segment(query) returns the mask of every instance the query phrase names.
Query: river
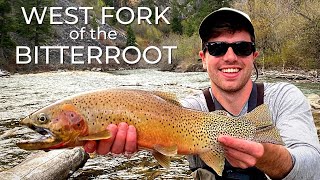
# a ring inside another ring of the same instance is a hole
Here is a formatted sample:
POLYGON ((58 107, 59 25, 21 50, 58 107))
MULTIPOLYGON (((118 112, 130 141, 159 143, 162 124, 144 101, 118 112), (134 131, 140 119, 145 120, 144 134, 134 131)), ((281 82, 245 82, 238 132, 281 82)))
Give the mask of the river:
MULTIPOLYGON (((169 72, 164 72, 148 69, 146 70, 129 70, 106 72, 76 71, 40 73, 38 74, 13 75, 9 77, 0 78, 0 153, 0 171, 8 169, 22 162, 29 154, 34 152, 25 151, 18 148, 15 143, 22 139, 27 139, 35 136, 33 132, 26 128, 20 128, 14 133, 3 136, 4 134, 14 128, 19 127, 18 122, 19 118, 27 115, 44 106, 51 104, 57 100, 73 94, 90 90, 119 87, 166 91, 176 93, 179 98, 192 94, 201 89, 209 86, 209 79, 206 73, 202 72, 179 73, 169 72)), ((98 156, 88 160, 84 167, 75 172, 69 179, 152 179, 157 178, 173 179, 191 178, 188 166, 188 162, 182 157, 175 157, 169 170, 161 168, 148 151, 140 151, 129 159, 123 156, 113 157, 112 155, 98 156)), ((316 83, 294 83, 301 89, 304 94, 320 94, 320 86, 316 83)), ((271 81, 275 80, 262 78, 262 80, 271 81)))

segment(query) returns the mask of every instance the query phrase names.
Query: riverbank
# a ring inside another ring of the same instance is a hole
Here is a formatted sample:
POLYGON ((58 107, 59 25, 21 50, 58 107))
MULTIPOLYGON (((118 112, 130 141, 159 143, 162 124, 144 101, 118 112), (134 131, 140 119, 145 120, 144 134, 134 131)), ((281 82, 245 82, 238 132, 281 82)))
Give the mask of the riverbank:
MULTIPOLYGON (((301 82, 305 82, 320 83, 320 77, 319 70, 295 70, 291 69, 283 71, 275 70, 272 69, 264 70, 259 69, 259 77, 282 79, 288 81, 301 82)), ((54 67, 40 68, 36 70, 28 71, 12 71, 10 72, 6 70, 0 69, 0 77, 7 77, 13 74, 32 74, 48 72, 56 72, 79 71, 103 72, 110 72, 127 70, 142 69, 149 69, 147 68, 139 68, 136 66, 129 66, 125 68, 119 68, 111 67, 107 69, 100 67, 93 67, 79 68, 71 66, 67 66, 63 68, 54 67)), ((205 72, 198 64, 194 64, 187 67, 183 67, 179 66, 173 69, 168 70, 164 70, 156 68, 150 68, 153 69, 157 69, 160 71, 165 71, 181 73, 192 72, 205 72)))

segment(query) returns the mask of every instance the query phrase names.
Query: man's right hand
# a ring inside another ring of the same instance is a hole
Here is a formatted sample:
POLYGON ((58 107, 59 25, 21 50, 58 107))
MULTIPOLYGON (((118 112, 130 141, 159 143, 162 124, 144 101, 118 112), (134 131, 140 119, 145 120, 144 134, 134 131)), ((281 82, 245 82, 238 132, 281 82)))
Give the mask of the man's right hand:
POLYGON ((132 154, 136 152, 137 150, 137 134, 136 129, 133 125, 128 126, 128 124, 123 122, 118 125, 119 126, 112 124, 108 125, 107 130, 112 134, 111 138, 103 140, 95 141, 87 141, 84 146, 85 151, 89 153, 92 153, 96 151, 96 153, 102 155, 106 154, 110 152, 116 154, 121 154, 123 153, 128 154, 132 154))

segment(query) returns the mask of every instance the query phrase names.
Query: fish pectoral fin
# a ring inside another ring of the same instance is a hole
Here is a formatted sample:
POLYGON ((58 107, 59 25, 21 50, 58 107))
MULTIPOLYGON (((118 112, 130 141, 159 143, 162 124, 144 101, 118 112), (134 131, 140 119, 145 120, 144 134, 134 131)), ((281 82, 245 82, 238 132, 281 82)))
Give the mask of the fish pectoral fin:
POLYGON ((222 176, 223 168, 224 170, 225 159, 223 153, 224 152, 215 152, 211 150, 200 154, 199 153, 199 157, 210 167, 220 176, 222 176))
POLYGON ((110 132, 106 130, 104 131, 103 131, 93 134, 86 136, 78 137, 78 140, 82 141, 89 140, 96 140, 109 139, 111 136, 110 132))
POLYGON ((169 156, 164 155, 161 153, 157 151, 153 151, 152 153, 154 157, 158 162, 161 166, 167 169, 170 167, 170 161, 171 161, 169 156))
POLYGON ((176 145, 170 146, 169 147, 160 145, 155 145, 154 148, 156 151, 166 156, 173 156, 177 155, 177 147, 176 145))

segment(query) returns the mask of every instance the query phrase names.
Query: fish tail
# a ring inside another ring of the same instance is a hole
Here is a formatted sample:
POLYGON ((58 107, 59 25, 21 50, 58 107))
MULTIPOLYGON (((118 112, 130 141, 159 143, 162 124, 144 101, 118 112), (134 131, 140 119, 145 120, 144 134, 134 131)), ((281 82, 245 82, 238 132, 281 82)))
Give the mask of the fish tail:
POLYGON ((254 123, 255 129, 256 127, 256 132, 253 138, 254 141, 262 143, 270 143, 284 145, 282 139, 278 130, 274 125, 272 122, 272 118, 270 114, 270 112, 267 105, 266 104, 262 104, 246 115, 245 114, 245 118, 254 123))

